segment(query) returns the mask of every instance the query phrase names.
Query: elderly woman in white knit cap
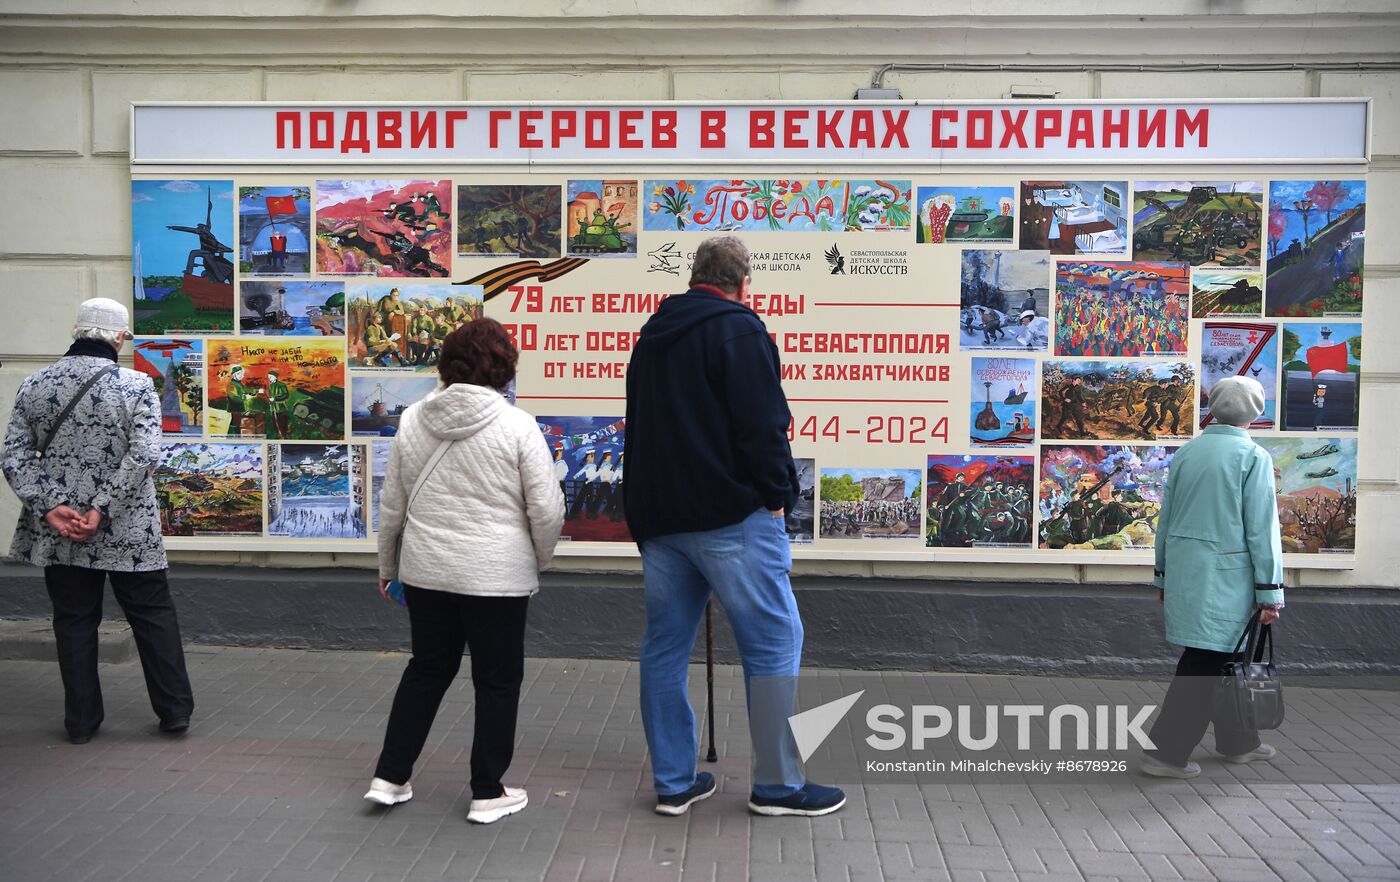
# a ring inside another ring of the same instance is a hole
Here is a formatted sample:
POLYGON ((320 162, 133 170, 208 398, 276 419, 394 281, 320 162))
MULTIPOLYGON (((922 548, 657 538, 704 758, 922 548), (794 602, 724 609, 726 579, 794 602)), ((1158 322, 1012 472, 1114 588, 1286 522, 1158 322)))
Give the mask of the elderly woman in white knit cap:
MULTIPOLYGON (((1245 430, 1264 411, 1265 393, 1258 382, 1248 377, 1229 377, 1216 382, 1209 395, 1209 409, 1216 422, 1175 454, 1157 524, 1155 582, 1165 609, 1166 639, 1185 648, 1150 737, 1156 748, 1145 755, 1139 771, 1154 776, 1188 778, 1200 775, 1200 767, 1189 759, 1212 720, 1213 688, 1224 665, 1232 660, 1236 641, 1257 608, 1265 625, 1278 619, 1283 602, 1281 545, 1272 459, 1245 430)), ((1242 730, 1215 720, 1215 752, 1232 764, 1271 759, 1277 751, 1259 740, 1257 732, 1242 730)))

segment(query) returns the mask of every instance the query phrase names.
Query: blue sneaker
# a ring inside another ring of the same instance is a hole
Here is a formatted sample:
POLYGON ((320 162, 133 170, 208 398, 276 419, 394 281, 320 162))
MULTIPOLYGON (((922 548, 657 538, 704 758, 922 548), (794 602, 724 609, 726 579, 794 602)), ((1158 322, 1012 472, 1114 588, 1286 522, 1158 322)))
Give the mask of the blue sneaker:
POLYGON ((680 793, 666 796, 658 796, 655 812, 662 815, 677 816, 685 814, 694 803, 707 799, 717 791, 717 785, 713 776, 707 772, 699 772, 692 787, 680 793))
POLYGON ((801 789, 785 797, 769 798, 751 794, 748 808, 755 814, 771 816, 801 816, 814 817, 832 813, 843 807, 846 801, 845 793, 839 788, 808 783, 801 789))

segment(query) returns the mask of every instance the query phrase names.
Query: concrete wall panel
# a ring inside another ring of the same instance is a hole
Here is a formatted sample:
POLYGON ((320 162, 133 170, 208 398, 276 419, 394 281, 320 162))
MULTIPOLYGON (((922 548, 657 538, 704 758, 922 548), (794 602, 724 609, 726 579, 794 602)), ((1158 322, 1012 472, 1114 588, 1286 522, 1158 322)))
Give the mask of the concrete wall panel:
POLYGON ((0 151, 19 151, 64 154, 80 154, 83 150, 83 123, 86 109, 83 94, 82 72, 75 70, 0 70, 0 118, 9 121, 0 131, 0 151))

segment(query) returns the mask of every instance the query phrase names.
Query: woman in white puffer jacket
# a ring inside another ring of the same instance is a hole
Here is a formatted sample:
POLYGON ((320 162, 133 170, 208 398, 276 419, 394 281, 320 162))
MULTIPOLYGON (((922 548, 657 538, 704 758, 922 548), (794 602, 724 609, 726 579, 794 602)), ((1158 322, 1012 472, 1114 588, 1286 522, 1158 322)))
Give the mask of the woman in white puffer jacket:
POLYGON ((493 319, 478 319, 447 336, 438 368, 443 385, 403 414, 380 493, 379 571, 381 592, 395 577, 402 581, 410 619, 413 654, 395 695, 381 755, 366 799, 389 806, 412 798, 410 778, 442 698, 459 670, 464 648, 470 648, 475 699, 475 729, 470 763, 472 798, 468 821, 487 824, 526 807, 525 790, 501 786, 512 758, 520 687, 523 678, 524 638, 528 600, 538 589, 538 569, 551 560, 564 519, 564 503, 547 444, 531 416, 508 403, 499 391, 513 380, 518 354, 504 328, 493 319), (413 500, 415 485, 426 471, 427 476, 413 500))

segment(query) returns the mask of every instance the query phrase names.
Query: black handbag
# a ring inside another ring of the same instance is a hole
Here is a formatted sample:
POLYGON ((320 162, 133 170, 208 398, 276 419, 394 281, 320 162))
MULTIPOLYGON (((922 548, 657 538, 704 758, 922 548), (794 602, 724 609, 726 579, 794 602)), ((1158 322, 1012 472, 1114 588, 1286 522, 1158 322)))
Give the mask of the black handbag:
POLYGON ((1240 636, 1234 651, 1235 659, 1224 666, 1214 694, 1214 716, 1217 724, 1224 723, 1245 731, 1276 729, 1282 723, 1285 713, 1282 684, 1274 668, 1271 626, 1260 623, 1260 611, 1256 610, 1240 636), (1264 661, 1266 646, 1268 659, 1264 661))

